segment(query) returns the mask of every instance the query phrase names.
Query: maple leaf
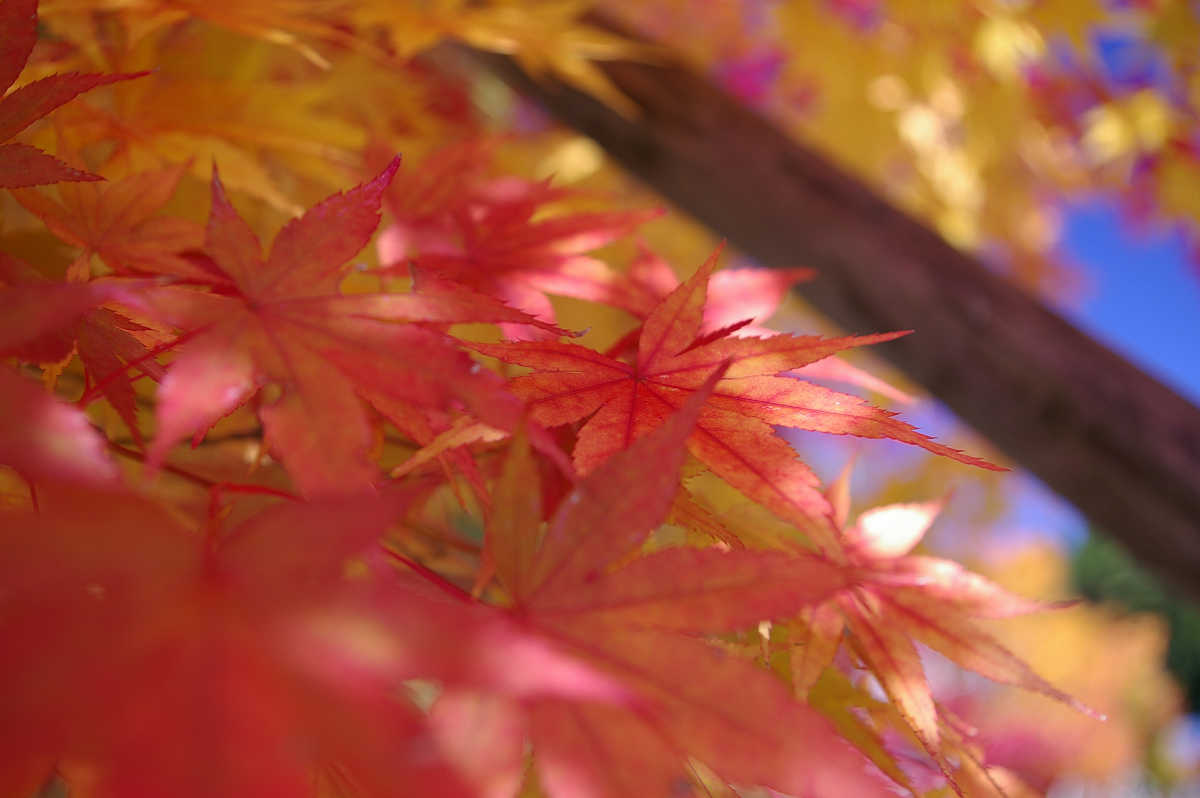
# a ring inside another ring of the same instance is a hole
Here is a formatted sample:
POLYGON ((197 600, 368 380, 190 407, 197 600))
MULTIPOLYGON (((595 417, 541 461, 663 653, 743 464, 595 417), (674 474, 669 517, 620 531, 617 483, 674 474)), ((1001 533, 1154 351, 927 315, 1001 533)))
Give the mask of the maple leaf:
POLYGON ((573 456, 577 469, 585 474, 666 420, 722 361, 731 366, 705 406, 687 443, 691 452, 724 480, 785 518, 797 520, 827 513, 829 506, 812 471, 798 459, 793 448, 773 431, 773 425, 864 437, 896 439, 966 463, 994 469, 993 465, 935 442, 887 412, 854 397, 776 374, 820 360, 848 347, 890 340, 905 333, 826 339, 815 336, 777 335, 765 338, 736 338, 717 333, 706 336, 700 334, 708 280, 715 265, 716 254, 657 306, 644 322, 633 363, 626 363, 574 344, 549 341, 467 345, 478 352, 535 370, 510 381, 511 390, 527 401, 531 419, 549 427, 585 419, 573 456))
POLYGON ((496 486, 486 540, 488 554, 511 605, 506 613, 526 628, 616 678, 639 698, 634 706, 584 704, 560 699, 529 702, 526 722, 541 783, 552 796, 676 795, 690 780, 685 756, 696 756, 727 779, 809 795, 884 795, 882 783, 816 713, 793 701, 773 676, 711 647, 696 636, 726 633, 753 625, 765 618, 790 616, 845 584, 840 570, 822 558, 781 552, 679 548, 657 551, 617 567, 665 518, 677 489, 686 440, 706 398, 721 374, 717 372, 662 426, 604 464, 575 487, 540 534, 541 515, 536 466, 518 435, 496 486))
POLYGON ((136 403, 132 380, 125 372, 132 364, 142 373, 158 381, 164 370, 151 357, 140 337, 153 331, 111 308, 98 306, 134 297, 146 284, 136 281, 111 281, 58 283, 47 280, 29 265, 0 252, 0 281, 9 285, 0 289, 0 307, 5 323, 0 331, 0 353, 35 363, 59 363, 75 352, 83 364, 86 383, 84 399, 103 393, 139 443, 141 438, 136 419, 136 403))
POLYGON ((218 80, 197 71, 196 47, 217 47, 221 37, 205 25, 163 31, 164 43, 156 50, 158 71, 115 92, 110 106, 81 102, 66 109, 65 129, 83 131, 91 138, 109 141, 104 167, 127 174, 160 169, 163 164, 190 163, 191 176, 207 182, 211 177, 211 163, 219 163, 225 187, 261 199, 285 214, 298 215, 303 211, 292 190, 279 185, 280 174, 267 163, 285 165, 289 173, 323 186, 339 186, 348 170, 357 167, 364 141, 363 132, 326 112, 323 104, 338 88, 312 78, 264 88, 271 78, 256 71, 265 67, 244 50, 226 51, 230 70, 248 73, 241 80, 218 80))
POLYGON ((80 94, 103 85, 139 77, 147 73, 105 75, 72 73, 53 75, 22 87, 5 95, 22 70, 37 39, 37 0, 6 0, 0 8, 0 96, 0 187, 13 188, 65 181, 96 181, 104 178, 74 168, 36 148, 9 140, 37 120, 80 94))
POLYGON ((960 665, 998 682, 1019 686, 1055 698, 1089 715, 1096 713, 1050 684, 977 625, 980 618, 999 618, 1043 610, 1054 606, 1021 598, 947 560, 910 554, 936 518, 944 502, 896 504, 864 511, 852 525, 846 525, 848 468, 830 488, 835 513, 830 517, 813 520, 806 532, 818 525, 833 527, 819 534, 820 539, 837 541, 831 556, 854 572, 854 584, 827 602, 809 608, 797 630, 798 651, 792 657, 793 684, 803 695, 831 663, 845 632, 851 648, 876 677, 906 723, 960 795, 942 737, 941 718, 927 682, 915 642, 921 642, 960 665))
POLYGON ((423 157, 418 165, 397 176, 385 194, 384 203, 394 221, 381 231, 378 242, 381 263, 395 263, 427 249, 439 251, 456 245, 456 214, 469 200, 471 190, 487 181, 494 155, 495 141, 489 138, 471 137, 436 149, 423 157))
MULTIPOLYGON (((629 234, 637 226, 662 214, 659 210, 559 214, 534 220, 543 207, 576 193, 549 184, 510 177, 485 179, 484 172, 490 158, 489 141, 468 140, 432 153, 417 170, 389 190, 388 206, 397 220, 380 235, 380 260, 388 267, 404 269, 410 260, 421 267, 490 295, 547 322, 554 322, 554 311, 546 293, 596 301, 608 301, 620 277, 604 263, 585 254, 629 234)), ((504 331, 511 338, 533 337, 537 331, 506 325, 504 331)))
MULTIPOLYGON (((707 336, 724 329, 739 337, 772 335, 775 331, 763 326, 776 311, 792 287, 815 277, 815 270, 800 267, 784 268, 743 268, 724 269, 713 273, 710 279, 700 332, 707 336)), ((680 285, 671 265, 642 243, 626 275, 618 276, 611 284, 607 295, 602 293, 590 298, 620 307, 643 321, 662 300, 680 285)), ((812 379, 825 379, 861 387, 900 402, 911 401, 911 397, 875 376, 836 357, 828 357, 789 372, 796 376, 812 379)), ((615 356, 634 344, 639 331, 635 330, 607 351, 610 356, 615 356)))
POLYGON ((354 13, 363 24, 382 25, 389 28, 398 51, 410 56, 446 37, 459 39, 480 49, 512 55, 535 76, 552 74, 589 93, 624 114, 636 115, 636 108, 591 61, 602 60, 646 58, 657 51, 652 46, 631 40, 589 24, 582 18, 592 4, 584 0, 528 0, 519 3, 509 2, 470 3, 463 0, 445 0, 434 4, 423 4, 414 9, 390 3, 366 3, 354 13))
MULTIPOLYGON (((750 268, 726 268, 711 274, 702 316, 701 334, 709 334, 740 323, 744 324, 735 332, 743 336, 769 334, 773 332, 760 326, 775 312, 790 289, 797 284, 812 279, 816 274, 815 270, 797 267, 776 269, 750 268)), ((630 265, 625 285, 609 301, 644 321, 665 298, 679 287, 680 281, 667 261, 640 241, 637 254, 630 265)))
POLYGON ((159 170, 142 172, 102 185, 75 184, 57 186, 59 201, 38 190, 22 189, 11 191, 19 203, 42 220, 50 231, 63 241, 82 250, 73 269, 81 279, 90 275, 89 260, 96 254, 117 273, 145 272, 203 279, 212 277, 181 255, 188 250, 197 250, 203 245, 204 233, 201 227, 187 220, 155 215, 173 195, 189 165, 182 164, 159 170))
MULTIPOLYGON (((201 19, 213 25, 292 50, 320 69, 328 69, 331 63, 305 39, 313 38, 373 50, 370 44, 349 35, 340 21, 329 16, 345 5, 339 0, 268 0, 250 5, 222 0, 201 4, 171 0, 139 0, 135 2, 102 3, 100 7, 110 13, 118 14, 130 29, 144 35, 161 28, 176 25, 185 19, 201 19)), ((77 9, 53 2, 46 13, 62 18, 77 9)))
POLYGON ((400 164, 398 157, 376 178, 343 194, 332 195, 280 230, 265 261, 257 237, 229 202, 215 173, 205 247, 214 265, 213 290, 206 294, 185 286, 170 286, 145 293, 141 299, 144 311, 185 329, 187 337, 161 383, 157 410, 158 432, 147 456, 152 464, 161 463, 169 446, 185 435, 198 435, 271 382, 280 387, 278 399, 258 404, 266 442, 306 494, 363 490, 377 479, 377 469, 366 455, 372 444, 371 427, 359 397, 377 394, 420 406, 448 409, 454 400, 494 427, 511 428, 521 414, 517 401, 503 392, 498 378, 477 368, 443 333, 407 322, 483 321, 539 324, 528 316, 481 295, 435 281, 419 284, 412 294, 341 294, 338 289, 346 261, 366 245, 377 224, 381 195, 400 164))

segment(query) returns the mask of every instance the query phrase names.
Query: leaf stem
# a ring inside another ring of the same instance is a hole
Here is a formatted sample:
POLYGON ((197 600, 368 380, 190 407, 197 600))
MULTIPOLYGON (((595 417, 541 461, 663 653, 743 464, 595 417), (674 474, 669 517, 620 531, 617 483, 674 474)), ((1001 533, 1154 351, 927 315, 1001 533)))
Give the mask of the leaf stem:
MULTIPOLYGON (((267 495, 294 501, 299 501, 300 497, 288 491, 267 486, 242 483, 233 483, 214 480, 204 477, 170 464, 164 464, 159 467, 166 472, 192 483, 208 489, 222 492, 267 495)), ((128 448, 112 441, 107 441, 108 448, 116 453, 139 462, 144 462, 145 458, 143 453, 128 448)))
POLYGON ((452 597, 460 601, 468 603, 476 603, 475 599, 470 593, 423 564, 411 558, 392 549, 384 547, 385 553, 393 559, 408 567, 452 597))
MULTIPOLYGON (((127 363, 122 367, 111 372, 102 378, 98 379, 86 390, 77 403, 79 407, 84 407, 99 396, 105 387, 118 379, 132 367, 136 367, 148 360, 183 343, 201 332, 203 328, 198 328, 175 338, 148 351, 141 356, 127 363)), ((142 376, 148 376, 144 371, 142 376)))

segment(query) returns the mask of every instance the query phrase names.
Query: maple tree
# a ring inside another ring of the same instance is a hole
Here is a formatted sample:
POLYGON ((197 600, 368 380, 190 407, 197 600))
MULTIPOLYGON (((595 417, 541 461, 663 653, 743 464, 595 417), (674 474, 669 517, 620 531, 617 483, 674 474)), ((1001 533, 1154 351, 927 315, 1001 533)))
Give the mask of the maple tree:
POLYGON ((774 332, 768 321, 794 283, 821 278, 810 269, 721 268, 721 246, 673 266, 650 245, 652 224, 680 225, 641 195, 623 204, 610 181, 585 188, 522 167, 529 141, 564 172, 597 156, 517 106, 499 123, 471 103, 489 84, 428 52, 443 37, 516 56, 531 71, 557 74, 629 114, 629 104, 590 59, 654 56, 654 50, 586 24, 583 3, 214 3, 0 0, 0 208, 0 637, 0 791, 29 796, 61 780, 73 795, 426 795, 546 798, 777 794, 819 796, 1027 795, 1019 773, 993 763, 952 708, 935 702, 915 641, 982 675, 1091 712, 1015 656, 978 622, 1055 608, 1014 594, 946 559, 912 553, 942 503, 897 503, 849 521, 847 475, 826 486, 781 430, 896 441, 979 473, 1003 468, 926 436, 888 409, 817 383, 836 381, 893 401, 907 396, 838 355, 910 334, 889 330, 835 337, 774 332))

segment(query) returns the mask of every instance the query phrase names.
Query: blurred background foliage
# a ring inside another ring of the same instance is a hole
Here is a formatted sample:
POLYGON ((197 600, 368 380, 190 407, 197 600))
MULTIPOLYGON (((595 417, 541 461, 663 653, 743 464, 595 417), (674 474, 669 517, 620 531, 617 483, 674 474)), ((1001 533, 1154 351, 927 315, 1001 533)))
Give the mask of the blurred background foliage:
POLYGON ((1200 711, 1200 610, 1195 603, 1178 597, 1133 560, 1121 546, 1094 530, 1084 543, 1073 552, 1071 559, 1071 577, 1074 588, 1091 602, 1110 602, 1131 613, 1151 613, 1165 621, 1168 640, 1165 660, 1167 667, 1184 691, 1188 711, 1200 711))

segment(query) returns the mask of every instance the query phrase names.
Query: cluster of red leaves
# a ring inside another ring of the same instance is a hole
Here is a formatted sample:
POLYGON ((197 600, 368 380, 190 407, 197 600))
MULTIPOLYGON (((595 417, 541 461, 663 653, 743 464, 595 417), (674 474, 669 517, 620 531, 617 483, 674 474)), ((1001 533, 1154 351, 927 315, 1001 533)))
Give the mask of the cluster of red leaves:
MULTIPOLYGON (((919 640, 990 677, 1062 697, 974 625, 975 618, 1035 609, 948 562, 908 555, 929 520, 927 510, 877 512, 846 528, 844 501, 831 498, 774 427, 899 440, 982 468, 994 466, 937 443, 864 400, 816 386, 790 373, 898 333, 829 339, 753 329, 803 273, 716 272, 715 255, 682 284, 648 252, 627 273, 610 268, 589 253, 634 229, 652 213, 535 213, 564 194, 548 184, 488 176, 484 148, 474 142, 445 149, 405 175, 395 158, 374 178, 319 203, 280 229, 267 253, 214 174, 207 227, 162 215, 186 165, 136 174, 107 184, 14 190, 16 199, 80 256, 61 279, 0 253, 0 462, 25 490, 6 489, 0 537, 0 717, 0 791, 30 795, 55 772, 79 795, 418 795, 679 796, 759 784, 793 795, 882 796, 916 788, 883 738, 888 729, 917 741, 957 791, 1001 789, 932 700, 912 640, 919 640), (713 516, 680 483, 687 457, 795 527, 795 539, 762 547, 713 516), (482 547, 455 540, 474 559, 466 572, 422 548, 422 512, 462 475, 484 517, 482 547), (628 310, 640 326, 605 354, 561 339, 546 293, 571 296, 628 310), (201 443, 222 420, 240 413, 255 452, 238 479, 204 476, 178 441, 201 443), (375 235, 382 207, 390 213, 375 290, 346 290, 347 265, 375 235), (767 622, 790 632, 785 673, 760 666, 739 642, 767 622), (51 383, 77 354, 85 380, 75 407, 29 378, 51 383), (453 323, 496 324, 523 340, 472 343, 451 334, 453 323), (421 451, 386 478, 380 449, 390 435, 421 451), (104 398, 129 431, 132 449, 88 417, 104 398), (870 702, 868 672, 889 696, 893 714, 851 711, 870 702), (477 362, 472 352, 531 369, 508 380, 477 362), (690 545, 665 546, 656 532, 668 521, 689 528, 690 545), (199 495, 169 488, 171 478, 202 489, 199 495)), ((129 76, 71 76, 43 79, 3 97, 0 130, 9 136, 80 91, 129 76)), ((34 42, 34 2, 5 0, 0 13, 0 83, 14 82, 34 42)), ((97 178, 12 143, 0 149, 5 187, 97 178)))

